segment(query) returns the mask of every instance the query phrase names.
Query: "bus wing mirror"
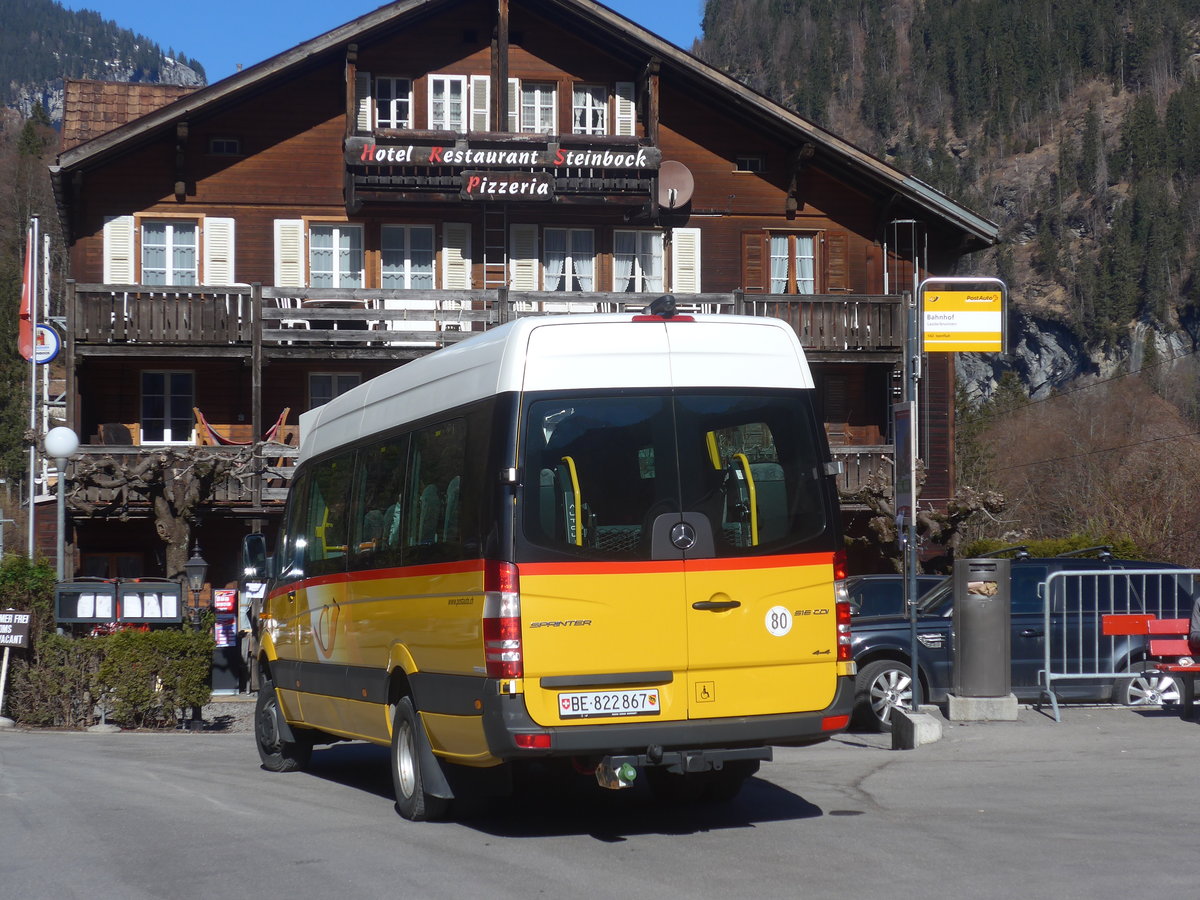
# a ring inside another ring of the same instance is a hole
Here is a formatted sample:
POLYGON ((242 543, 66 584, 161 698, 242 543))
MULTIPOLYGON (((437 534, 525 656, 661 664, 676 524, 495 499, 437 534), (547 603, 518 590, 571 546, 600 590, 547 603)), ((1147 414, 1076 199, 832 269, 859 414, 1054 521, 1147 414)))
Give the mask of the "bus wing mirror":
POLYGON ((242 564, 243 580, 252 580, 265 581, 270 577, 267 547, 265 536, 260 533, 255 533, 244 536, 242 546, 242 564))

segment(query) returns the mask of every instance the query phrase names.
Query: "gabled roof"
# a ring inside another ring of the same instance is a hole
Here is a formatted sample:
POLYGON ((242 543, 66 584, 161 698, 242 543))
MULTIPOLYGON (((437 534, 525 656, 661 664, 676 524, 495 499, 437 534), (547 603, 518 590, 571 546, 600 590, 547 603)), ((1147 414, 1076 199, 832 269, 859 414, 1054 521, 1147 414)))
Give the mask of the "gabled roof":
POLYGON ((64 104, 62 134, 62 151, 66 151, 110 132, 114 129, 140 118, 198 90, 195 86, 142 83, 126 83, 67 79, 64 84, 64 104))
MULTIPOLYGON (((510 4, 545 13, 559 20, 571 19, 583 22, 589 30, 604 38, 604 48, 620 55, 659 60, 662 75, 693 86, 714 99, 727 100, 729 109, 798 147, 808 143, 815 149, 814 165, 873 184, 880 193, 927 211, 949 226, 962 232, 968 249, 989 246, 998 239, 998 226, 954 201, 932 187, 892 167, 868 153, 822 129, 594 0, 510 0, 510 4)), ((401 0, 387 5, 77 146, 65 147, 52 171, 60 197, 61 179, 70 172, 116 154, 206 110, 221 107, 272 80, 344 52, 349 44, 360 43, 459 2, 455 0, 401 0)))

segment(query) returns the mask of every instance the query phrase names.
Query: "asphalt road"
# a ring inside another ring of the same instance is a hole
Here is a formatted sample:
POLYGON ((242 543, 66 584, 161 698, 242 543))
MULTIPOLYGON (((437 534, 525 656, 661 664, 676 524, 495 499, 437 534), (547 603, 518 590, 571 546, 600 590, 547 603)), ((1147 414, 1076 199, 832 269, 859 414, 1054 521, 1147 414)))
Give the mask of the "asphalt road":
POLYGON ((536 897, 1074 898, 1193 897, 1200 893, 1200 776, 1200 726, 1157 711, 1067 707, 1062 725, 1026 708, 1017 723, 947 725, 944 740, 909 751, 892 751, 886 737, 847 735, 813 749, 780 749, 734 803, 721 807, 662 808, 641 788, 608 793, 583 780, 570 787, 554 784, 452 822, 413 824, 394 813, 384 749, 344 744, 316 753, 312 771, 278 776, 259 769, 251 736, 244 733, 98 734, 0 731, 0 898, 295 897, 485 898, 536 897))

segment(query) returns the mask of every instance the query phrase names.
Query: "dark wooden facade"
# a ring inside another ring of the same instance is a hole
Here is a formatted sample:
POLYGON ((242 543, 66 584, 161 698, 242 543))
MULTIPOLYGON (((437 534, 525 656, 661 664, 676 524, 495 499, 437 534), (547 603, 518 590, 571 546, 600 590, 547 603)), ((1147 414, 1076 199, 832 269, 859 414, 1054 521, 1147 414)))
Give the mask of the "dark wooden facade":
MULTIPOLYGON (((518 315, 640 308, 664 291, 697 310, 780 316, 795 326, 814 366, 831 443, 847 467, 842 487, 852 490, 891 454, 887 412, 901 391, 901 289, 919 275, 949 271, 961 255, 995 241, 995 227, 912 179, 791 114, 601 6, 579 0, 425 0, 390 5, 253 68, 73 146, 69 107, 55 185, 70 244, 71 282, 67 291, 68 414, 88 453, 136 454, 155 441, 144 373, 187 373, 195 409, 224 438, 250 442, 259 477, 220 488, 200 534, 219 584, 234 576, 235 538, 276 518, 297 442, 296 420, 327 382, 334 390, 518 315), (895 221, 919 222, 921 252, 915 256, 896 235, 895 221), (260 440, 285 409, 291 413, 271 443, 260 440), (322 256, 325 240, 340 249, 322 256)), ((945 361, 927 366, 929 498, 951 493, 952 366, 945 361)), ((173 443, 206 439, 205 426, 185 435, 175 423, 173 443)), ((98 531, 81 523, 79 553, 98 531)), ((149 547, 145 574, 157 574, 149 547)), ((128 535, 134 550, 145 530, 128 535)))

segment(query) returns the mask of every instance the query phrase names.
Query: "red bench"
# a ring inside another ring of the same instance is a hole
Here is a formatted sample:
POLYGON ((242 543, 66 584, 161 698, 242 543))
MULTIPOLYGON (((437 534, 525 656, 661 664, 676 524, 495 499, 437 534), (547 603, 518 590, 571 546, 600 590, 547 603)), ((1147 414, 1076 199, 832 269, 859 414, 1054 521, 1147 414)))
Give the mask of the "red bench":
POLYGON ((1180 716, 1189 720, 1194 713, 1195 691, 1195 681, 1200 672, 1200 662, 1182 664, 1177 661, 1182 658, 1194 659, 1188 644, 1188 637, 1190 620, 1185 618, 1161 619, 1149 614, 1111 614, 1102 616, 1102 632, 1105 636, 1126 635, 1149 635, 1148 655, 1155 671, 1173 676, 1180 689, 1180 716))

